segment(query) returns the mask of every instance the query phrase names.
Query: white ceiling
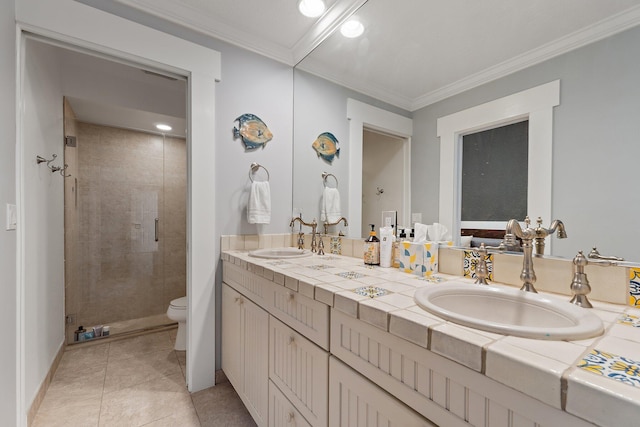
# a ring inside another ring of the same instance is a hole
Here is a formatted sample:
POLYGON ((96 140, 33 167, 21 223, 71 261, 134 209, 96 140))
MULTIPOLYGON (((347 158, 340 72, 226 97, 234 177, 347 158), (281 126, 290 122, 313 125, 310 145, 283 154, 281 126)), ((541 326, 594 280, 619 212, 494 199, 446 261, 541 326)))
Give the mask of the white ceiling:
MULTIPOLYGON (((133 14, 148 14, 199 33, 225 41, 299 68, 405 109, 413 111, 452 95, 632 27, 640 23, 640 0, 353 0, 328 0, 329 9, 319 18, 307 18, 298 13, 296 0, 100 0, 101 8, 110 3, 120 7, 120 14, 127 17, 127 9, 133 14), (354 12, 366 25, 365 35, 358 39, 345 39, 338 33, 330 33, 354 12)), ((88 4, 97 2, 84 0, 88 4)))

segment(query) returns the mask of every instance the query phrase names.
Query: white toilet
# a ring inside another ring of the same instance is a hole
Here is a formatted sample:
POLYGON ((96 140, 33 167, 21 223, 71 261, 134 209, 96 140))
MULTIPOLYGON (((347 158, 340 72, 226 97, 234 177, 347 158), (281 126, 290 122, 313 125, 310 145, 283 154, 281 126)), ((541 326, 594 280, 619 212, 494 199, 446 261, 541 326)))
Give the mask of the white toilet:
POLYGON ((171 300, 168 310, 167 308, 167 315, 170 319, 178 322, 178 328, 174 350, 185 351, 186 349, 186 331, 187 309, 187 296, 171 300))

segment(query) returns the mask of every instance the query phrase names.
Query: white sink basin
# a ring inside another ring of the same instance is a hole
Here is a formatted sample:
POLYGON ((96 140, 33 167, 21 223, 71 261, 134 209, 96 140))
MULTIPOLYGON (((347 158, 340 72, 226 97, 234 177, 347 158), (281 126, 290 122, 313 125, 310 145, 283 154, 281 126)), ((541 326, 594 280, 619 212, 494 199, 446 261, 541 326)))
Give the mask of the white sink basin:
POLYGON ((579 340, 601 335, 604 329, 601 319, 587 309, 576 306, 566 301, 548 296, 507 288, 456 282, 449 282, 421 288, 414 293, 414 300, 422 309, 450 321, 466 326, 491 332, 528 338, 552 340, 579 340))
POLYGON ((283 247, 279 248, 270 248, 260 249, 249 252, 249 255, 254 257, 271 259, 298 258, 310 256, 311 252, 307 250, 290 247, 283 247))

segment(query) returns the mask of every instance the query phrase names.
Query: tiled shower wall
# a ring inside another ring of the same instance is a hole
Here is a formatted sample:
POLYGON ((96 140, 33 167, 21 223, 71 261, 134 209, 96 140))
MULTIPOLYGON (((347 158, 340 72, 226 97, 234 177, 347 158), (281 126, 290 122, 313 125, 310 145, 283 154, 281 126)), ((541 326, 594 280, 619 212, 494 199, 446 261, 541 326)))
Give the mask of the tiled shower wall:
POLYGON ((73 280, 67 282, 66 313, 75 315, 75 322, 67 328, 68 340, 77 325, 90 326, 140 318, 164 313, 172 299, 186 295, 186 141, 182 139, 84 123, 76 122, 77 148, 67 148, 65 152, 77 151, 77 184, 74 178, 67 178, 76 186, 77 203, 73 192, 68 192, 66 199, 66 212, 76 210, 77 224, 68 226, 76 234, 74 239, 68 239, 67 245, 75 248, 75 255, 68 258, 66 275, 73 280), (155 218, 159 218, 158 242, 155 239, 155 218))

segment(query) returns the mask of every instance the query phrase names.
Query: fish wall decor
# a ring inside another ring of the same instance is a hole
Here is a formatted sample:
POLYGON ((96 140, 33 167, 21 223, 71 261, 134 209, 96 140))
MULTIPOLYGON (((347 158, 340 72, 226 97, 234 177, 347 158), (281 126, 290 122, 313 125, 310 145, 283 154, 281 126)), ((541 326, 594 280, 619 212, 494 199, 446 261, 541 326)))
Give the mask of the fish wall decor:
POLYGON ((234 137, 236 138, 240 137, 245 145, 245 149, 250 150, 265 146, 274 136, 267 126, 258 116, 246 112, 233 121, 238 121, 238 126, 233 128, 234 137))
POLYGON ((325 160, 331 164, 335 156, 339 156, 340 149, 338 140, 336 138, 332 133, 328 132, 324 132, 319 135, 312 145, 313 149, 317 152, 318 157, 321 157, 325 160))

